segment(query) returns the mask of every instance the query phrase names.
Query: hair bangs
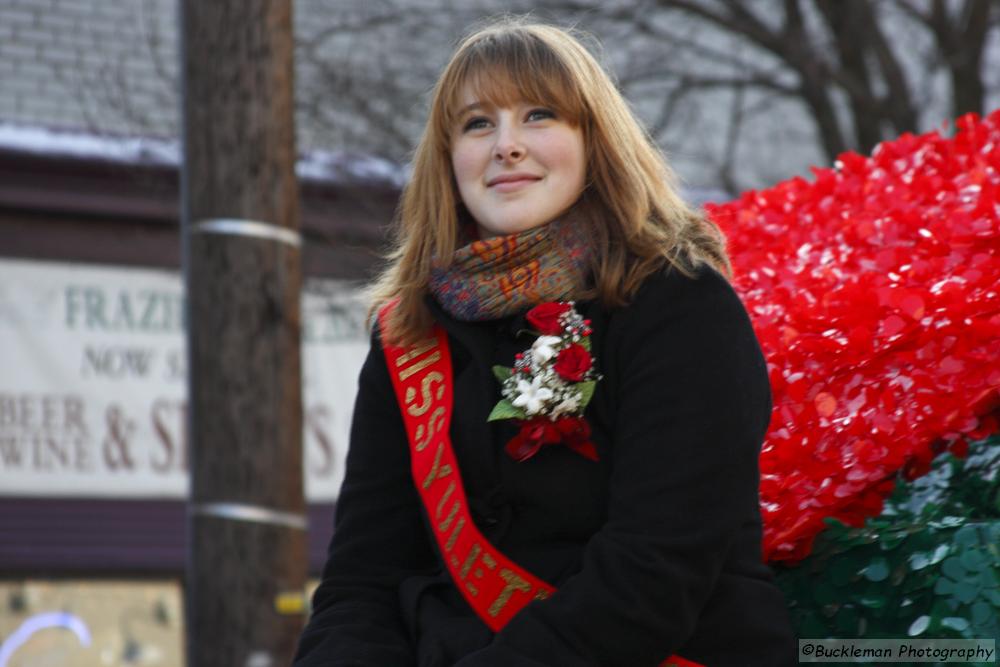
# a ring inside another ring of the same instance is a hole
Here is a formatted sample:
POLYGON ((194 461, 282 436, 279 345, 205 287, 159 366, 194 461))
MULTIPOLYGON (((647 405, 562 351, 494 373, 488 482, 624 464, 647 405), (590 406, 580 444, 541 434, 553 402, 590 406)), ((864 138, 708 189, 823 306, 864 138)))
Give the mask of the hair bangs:
POLYGON ((445 137, 456 124, 461 109, 465 106, 464 94, 470 89, 478 102, 497 107, 506 107, 523 101, 547 106, 572 125, 580 125, 586 115, 580 82, 576 81, 571 67, 553 45, 527 31, 515 31, 491 34, 465 46, 456 56, 442 97, 441 130, 445 137))

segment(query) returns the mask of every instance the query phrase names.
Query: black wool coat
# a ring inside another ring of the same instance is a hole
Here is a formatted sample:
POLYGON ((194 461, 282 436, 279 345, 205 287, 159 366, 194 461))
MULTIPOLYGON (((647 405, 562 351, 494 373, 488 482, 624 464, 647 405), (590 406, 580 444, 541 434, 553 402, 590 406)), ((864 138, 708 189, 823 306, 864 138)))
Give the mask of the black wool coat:
POLYGON ((630 305, 608 310, 596 302, 579 302, 576 309, 592 321, 592 350, 601 378, 586 413, 601 460, 593 462, 560 446, 546 446, 532 459, 518 464, 504 453, 503 446, 517 432, 513 422, 486 422, 501 390, 490 369, 495 364, 513 367, 514 355, 532 344, 522 314, 485 322, 456 322, 431 298, 427 303, 448 334, 454 372, 454 410, 450 433, 476 525, 503 554, 559 589, 549 599, 532 602, 495 636, 461 598, 440 558, 410 474, 406 435, 377 334, 360 376, 347 463, 328 560, 295 661, 295 667, 371 666, 376 667, 652 667, 673 652, 710 667, 796 665, 796 648, 783 598, 761 558, 758 455, 770 416, 770 393, 765 363, 744 308, 730 285, 717 272, 704 267, 694 279, 667 268, 648 277, 630 305))

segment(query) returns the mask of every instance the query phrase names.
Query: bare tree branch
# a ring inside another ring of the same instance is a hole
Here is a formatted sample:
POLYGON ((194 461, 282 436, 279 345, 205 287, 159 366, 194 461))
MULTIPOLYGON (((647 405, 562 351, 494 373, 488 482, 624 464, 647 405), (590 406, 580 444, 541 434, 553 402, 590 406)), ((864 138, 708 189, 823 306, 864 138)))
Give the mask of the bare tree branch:
MULTIPOLYGON (((983 61, 1000 25, 1000 3, 995 0, 753 0, 510 0, 503 9, 566 25, 577 25, 599 37, 611 69, 656 138, 704 178, 731 190, 762 185, 761 180, 797 167, 801 155, 828 160, 847 149, 863 151, 899 133, 939 125, 946 114, 980 110, 999 83, 996 64, 983 61), (951 83, 952 95, 944 101, 933 81, 945 75, 951 83), (787 126, 799 133, 789 139, 787 126)), ((314 0, 308 3, 317 18, 300 31, 296 55, 299 78, 297 105, 304 145, 367 152, 405 161, 423 125, 425 97, 455 40, 470 26, 500 10, 493 0, 314 0)), ((159 86, 128 79, 126 65, 104 54, 104 69, 93 68, 77 88, 89 118, 100 124, 102 114, 120 118, 138 129, 156 126, 163 133, 160 109, 174 105, 166 100, 176 90, 176 76, 159 32, 166 23, 146 20, 146 51, 159 86), (161 101, 151 109, 150 97, 161 101)))
POLYGON ((734 98, 730 113, 723 157, 718 174, 720 183, 730 196, 735 196, 739 193, 740 189, 735 177, 736 161, 736 150, 739 143, 739 136, 742 128, 745 112, 744 107, 745 87, 734 87, 734 98))

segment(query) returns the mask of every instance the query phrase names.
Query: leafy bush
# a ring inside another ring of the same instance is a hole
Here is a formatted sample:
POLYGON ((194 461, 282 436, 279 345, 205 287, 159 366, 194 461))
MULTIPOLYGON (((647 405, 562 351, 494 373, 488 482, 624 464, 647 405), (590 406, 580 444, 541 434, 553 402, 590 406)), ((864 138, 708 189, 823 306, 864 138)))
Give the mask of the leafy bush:
POLYGON ((995 436, 970 445, 968 456, 962 460, 947 452, 936 459, 929 474, 910 483, 899 479, 881 515, 857 529, 829 519, 827 529, 818 536, 812 554, 796 566, 777 566, 777 583, 785 593, 799 638, 1000 638, 1000 437, 995 436))

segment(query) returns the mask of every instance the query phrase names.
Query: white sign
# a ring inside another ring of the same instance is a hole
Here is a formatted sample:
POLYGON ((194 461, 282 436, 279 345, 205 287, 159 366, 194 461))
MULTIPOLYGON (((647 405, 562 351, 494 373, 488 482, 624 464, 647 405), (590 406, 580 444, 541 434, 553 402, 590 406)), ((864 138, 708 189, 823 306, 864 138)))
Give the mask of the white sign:
MULTIPOLYGON (((5 259, 0 259, 0 494, 24 496, 127 497, 185 497, 187 490, 186 385, 183 292, 181 276, 168 271, 5 259)), ((338 281, 310 280, 302 297, 303 448, 306 496, 311 502, 334 500, 341 484, 358 374, 369 346, 365 325, 366 307, 353 287, 338 281)))

